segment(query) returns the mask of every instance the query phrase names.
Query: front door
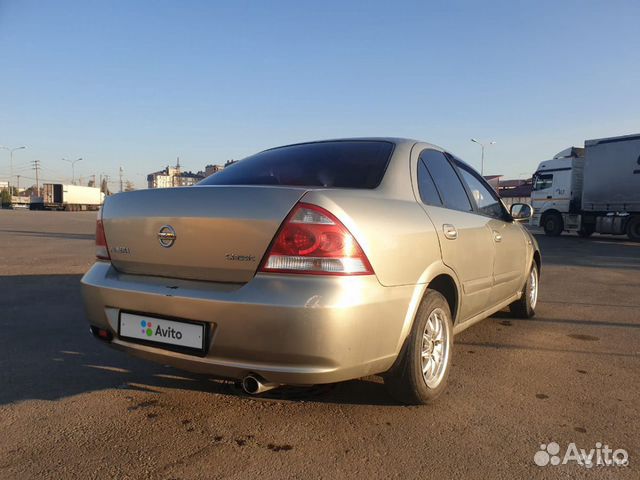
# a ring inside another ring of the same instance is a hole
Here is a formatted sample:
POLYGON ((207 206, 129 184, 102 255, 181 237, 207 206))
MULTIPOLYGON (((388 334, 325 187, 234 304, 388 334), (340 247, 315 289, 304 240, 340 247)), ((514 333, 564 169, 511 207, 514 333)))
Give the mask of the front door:
POLYGON ((492 230, 496 249, 493 272, 493 280, 494 284, 491 296, 491 304, 496 304, 502 302, 523 288, 529 269, 526 263, 528 258, 527 251, 527 237, 518 224, 500 220, 491 220, 489 225, 492 230))
POLYGON ((486 219, 495 250, 492 279, 493 285, 489 301, 489 306, 494 306, 509 298, 522 289, 528 272, 527 259, 527 237, 519 225, 515 224, 503 205, 495 191, 478 174, 465 164, 457 161, 456 165, 474 201, 477 215, 486 219))

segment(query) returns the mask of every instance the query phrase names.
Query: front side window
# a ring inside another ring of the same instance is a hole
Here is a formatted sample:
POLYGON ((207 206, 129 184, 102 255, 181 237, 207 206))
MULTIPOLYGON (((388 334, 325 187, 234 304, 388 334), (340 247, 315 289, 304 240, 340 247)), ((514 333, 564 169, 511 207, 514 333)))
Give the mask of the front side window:
POLYGON ((553 174, 546 174, 535 174, 534 179, 533 190, 535 191, 540 190, 544 190, 551 187, 553 183, 553 174))
POLYGON ((474 172, 470 168, 463 164, 457 163, 458 169, 463 179, 467 185, 476 203, 479 213, 498 219, 505 219, 505 212, 497 194, 474 172))
POLYGON ((426 149, 420 155, 420 159, 424 162, 427 169, 431 176, 444 205, 447 208, 468 212, 472 211, 472 207, 465 190, 459 178, 450 162, 442 152, 426 149))

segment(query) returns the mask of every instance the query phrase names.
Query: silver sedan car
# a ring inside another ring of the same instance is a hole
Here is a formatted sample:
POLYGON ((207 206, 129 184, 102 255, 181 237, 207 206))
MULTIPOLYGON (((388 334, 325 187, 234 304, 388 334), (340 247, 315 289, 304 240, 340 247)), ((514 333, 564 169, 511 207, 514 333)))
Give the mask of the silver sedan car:
POLYGON ((535 239, 519 222, 532 216, 531 206, 515 203, 509 212, 486 181, 463 161, 435 145, 414 140, 393 138, 358 138, 304 143, 270 149, 241 160, 192 187, 142 190, 108 197, 98 217, 96 239, 97 261, 82 279, 83 299, 93 335, 111 345, 140 357, 211 376, 239 380, 247 393, 256 394, 281 385, 306 385, 337 382, 380 373, 393 396, 403 403, 418 404, 433 400, 444 390, 451 364, 453 335, 506 307, 519 317, 533 317, 537 299, 541 258, 535 239))

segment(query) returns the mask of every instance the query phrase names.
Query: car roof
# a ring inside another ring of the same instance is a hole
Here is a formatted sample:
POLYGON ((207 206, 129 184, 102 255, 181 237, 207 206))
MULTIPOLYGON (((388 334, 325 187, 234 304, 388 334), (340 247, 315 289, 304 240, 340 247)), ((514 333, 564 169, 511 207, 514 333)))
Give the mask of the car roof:
POLYGON ((346 137, 307 141, 274 147, 264 150, 267 151, 286 147, 318 143, 350 141, 372 141, 389 142, 394 144, 397 146, 402 146, 406 147, 410 150, 415 144, 420 144, 422 148, 431 148, 439 151, 446 152, 455 157, 456 160, 475 171, 477 170, 468 163, 452 152, 435 144, 421 140, 403 137, 383 137, 379 136, 377 137, 374 136, 370 137, 346 137))
POLYGON ((293 146, 310 144, 319 143, 334 142, 357 141, 370 141, 389 142, 397 145, 402 144, 406 144, 425 143, 414 139, 398 137, 345 137, 341 138, 333 138, 318 140, 313 140, 300 142, 269 148, 268 150, 293 146))

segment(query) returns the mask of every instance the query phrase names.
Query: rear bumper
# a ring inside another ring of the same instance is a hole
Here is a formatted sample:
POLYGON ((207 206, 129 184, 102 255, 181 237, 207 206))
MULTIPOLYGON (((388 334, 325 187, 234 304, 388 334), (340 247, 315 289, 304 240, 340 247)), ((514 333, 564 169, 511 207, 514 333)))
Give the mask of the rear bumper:
POLYGON ((331 383, 383 372, 392 366, 402 343, 401 335, 414 290, 412 286, 383 287, 374 276, 330 277, 259 274, 245 285, 190 281, 122 274, 105 262, 97 262, 82 279, 82 291, 89 324, 111 331, 114 337, 111 345, 147 359, 187 370, 224 378, 240 379, 250 373, 259 374, 270 382, 289 384, 331 383), (120 310, 206 323, 209 330, 207 350, 205 356, 195 356, 123 340, 117 335, 120 310))

